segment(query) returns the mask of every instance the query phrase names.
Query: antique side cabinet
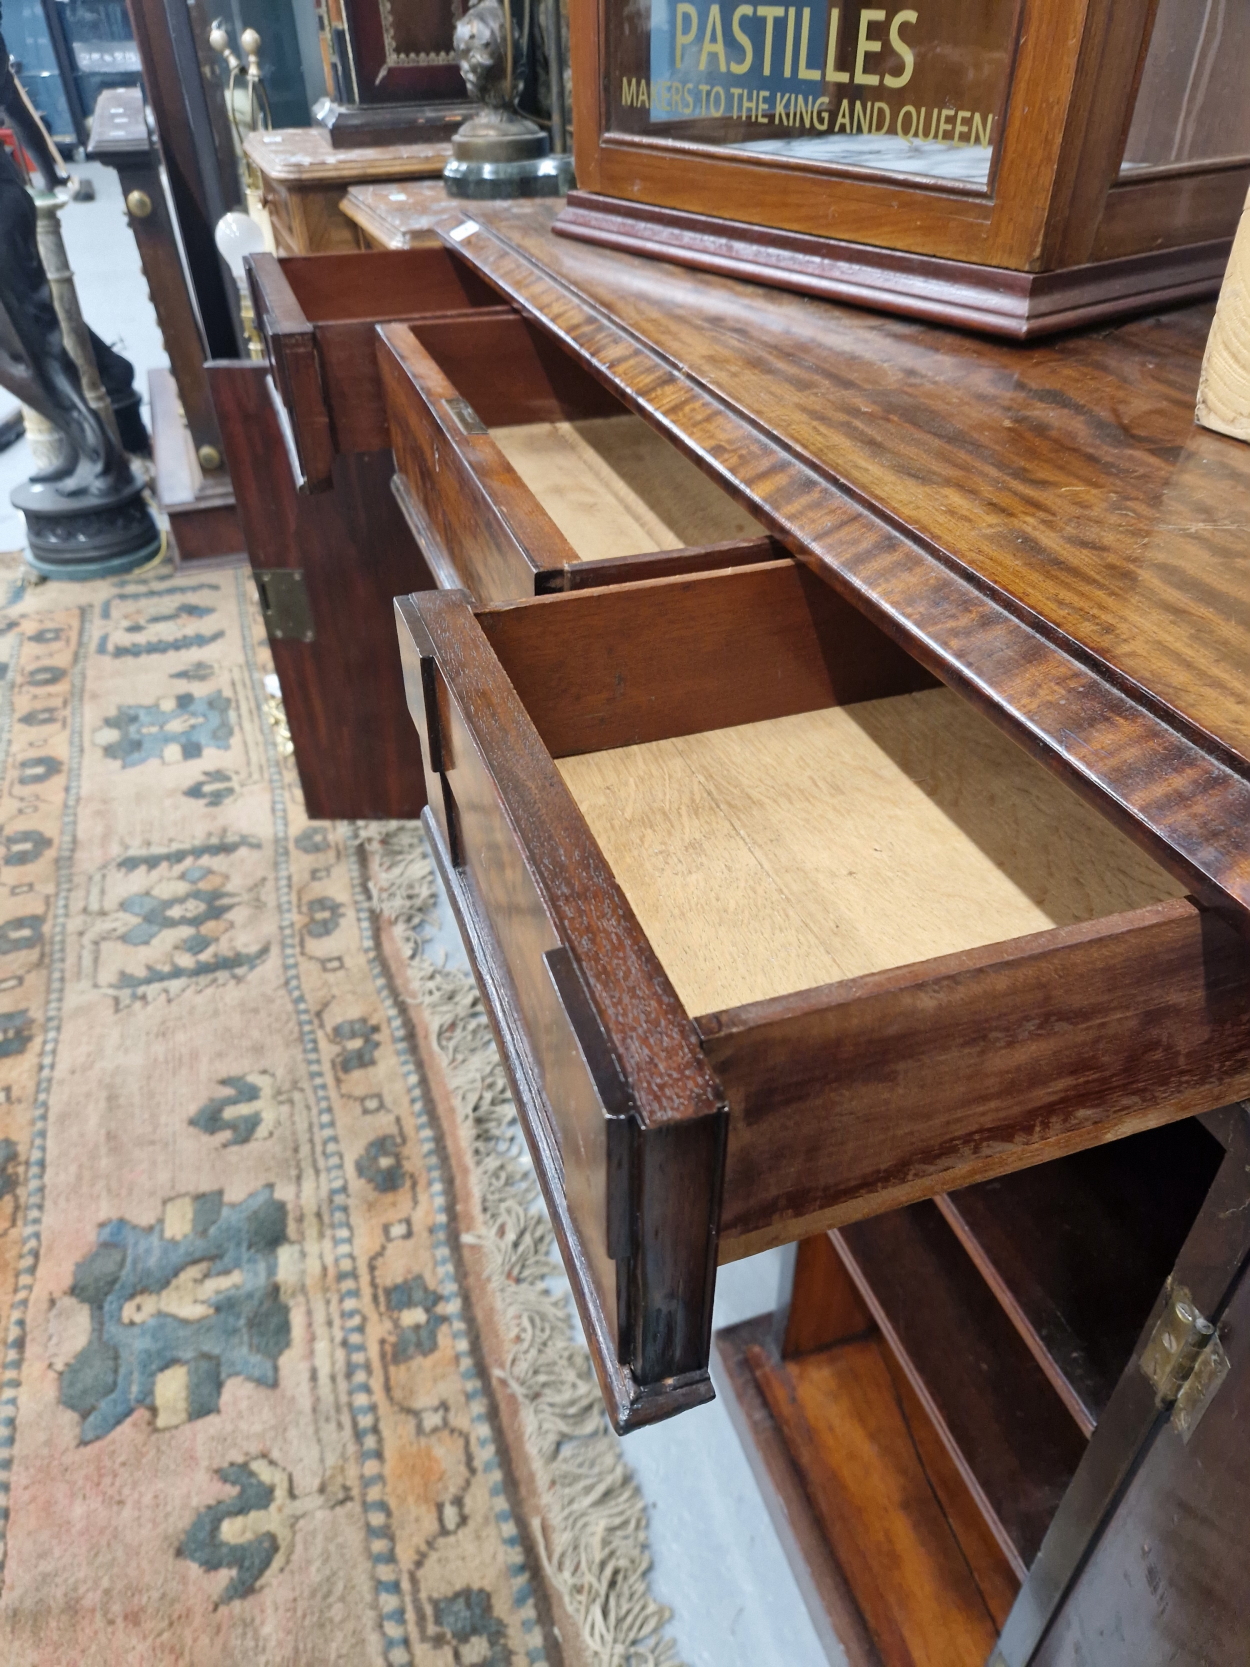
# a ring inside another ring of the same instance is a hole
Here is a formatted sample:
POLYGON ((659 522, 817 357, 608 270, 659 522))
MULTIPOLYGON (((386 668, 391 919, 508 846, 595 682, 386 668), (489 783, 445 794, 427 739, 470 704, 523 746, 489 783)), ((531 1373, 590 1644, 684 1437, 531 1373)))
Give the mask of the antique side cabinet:
POLYGON ((213 368, 232 468, 262 588, 310 808, 342 787, 424 818, 503 1052, 610 1412, 622 1430, 709 1398, 716 1266, 767 1246, 799 1243, 793 1296, 780 1313, 720 1339, 721 1375, 812 1601, 856 1663, 1134 1667, 1158 1657, 1240 1664, 1250 1631, 1232 1569, 1247 1550, 1233 1434, 1250 1382, 1240 1319, 1250 1208, 1243 1096, 1250 1095, 1250 744, 1243 550, 1250 510, 1250 453, 1191 422, 1209 307, 1192 307, 1026 350, 648 262, 553 236, 550 206, 477 206, 438 223, 439 248, 253 265, 267 363, 213 368), (382 621, 388 596, 398 604, 408 721, 382 621))
POLYGON ((1029 337, 1215 291, 1250 176, 1250 0, 1201 7, 1186 0, 915 0, 915 4, 739 4, 737 0, 642 0, 635 6, 571 0, 577 179, 557 231, 622 249, 1008 336, 1029 337))
POLYGON ((857 1663, 1133 1667, 1156 1660, 1244 1662, 1250 1622, 1236 1568, 1248 1549, 1237 1426, 1250 1385, 1241 1314, 1250 1231, 1250 834, 1244 527, 1250 522, 1250 453, 1191 422, 1209 307, 1195 307, 1026 350, 679 271, 553 237, 549 208, 476 209, 443 225, 445 249, 512 307, 561 406, 523 407, 466 359, 439 358, 400 321, 377 333, 400 497, 439 586, 397 602, 409 710, 421 735, 429 836, 499 1040, 609 1410, 623 1431, 708 1398, 716 1266, 768 1246, 799 1243, 793 1295, 781 1312, 720 1338, 721 1374, 814 1606, 857 1663))

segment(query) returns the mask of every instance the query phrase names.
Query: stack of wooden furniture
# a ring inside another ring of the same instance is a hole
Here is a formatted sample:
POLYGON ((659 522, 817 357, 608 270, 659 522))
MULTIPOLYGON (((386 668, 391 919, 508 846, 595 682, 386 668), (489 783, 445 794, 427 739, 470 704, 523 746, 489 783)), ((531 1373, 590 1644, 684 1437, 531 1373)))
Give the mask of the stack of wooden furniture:
POLYGON ((440 176, 451 153, 449 140, 438 137, 403 142, 335 148, 325 127, 315 127, 252 132, 245 139, 245 153, 260 175, 262 201, 269 214, 279 254, 297 254, 350 251, 366 246, 355 224, 340 211, 340 203, 354 185, 440 176))

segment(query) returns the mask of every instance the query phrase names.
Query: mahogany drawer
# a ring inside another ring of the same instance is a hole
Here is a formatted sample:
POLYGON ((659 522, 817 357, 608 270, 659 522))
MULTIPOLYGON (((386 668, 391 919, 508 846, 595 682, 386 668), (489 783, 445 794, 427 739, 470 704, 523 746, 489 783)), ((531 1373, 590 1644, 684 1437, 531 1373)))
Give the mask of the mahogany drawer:
POLYGON ((396 602, 409 708, 421 734, 429 801, 425 819, 504 1055, 610 1410, 622 1430, 711 1397, 707 1363, 716 1264, 1250 1094, 1250 948, 1111 824, 802 567, 776 562, 477 608, 462 594, 432 591, 396 602))
POLYGON ((402 319, 435 345, 467 317, 512 311, 479 275, 441 246, 406 251, 327 253, 278 259, 265 253, 246 262, 256 321, 271 372, 273 396, 298 487, 306 492, 328 489, 335 455, 388 450, 390 439, 373 338, 378 320, 402 319))
POLYGON ((428 565, 444 588, 464 588, 476 601, 489 602, 761 561, 783 554, 754 518, 653 426, 631 412, 548 332, 519 315, 493 313, 464 320, 452 336, 395 323, 379 328, 378 350, 396 464, 394 489, 428 565))

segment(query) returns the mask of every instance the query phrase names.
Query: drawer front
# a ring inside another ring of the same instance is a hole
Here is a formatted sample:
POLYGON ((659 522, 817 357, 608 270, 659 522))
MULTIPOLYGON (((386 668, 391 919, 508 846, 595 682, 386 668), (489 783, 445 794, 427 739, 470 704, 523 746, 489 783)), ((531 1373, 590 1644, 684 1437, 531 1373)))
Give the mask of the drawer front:
POLYGON ((380 329, 378 351, 398 474, 407 488, 401 498, 428 563, 448 588, 465 587, 477 600, 533 595, 536 575, 544 566, 577 561, 574 551, 504 457, 473 407, 408 328, 394 324, 380 329))
POLYGON ((328 487, 335 454, 386 450, 390 440, 373 339, 377 322, 399 318, 420 326, 486 315, 516 316, 480 278, 439 248, 392 253, 325 253, 280 261, 267 254, 248 258, 248 274, 257 324, 289 427, 304 490, 315 491, 328 487))
POLYGON ((461 594, 434 594, 401 599, 397 606, 409 707, 421 734, 430 798, 427 826, 500 1043, 608 1407, 620 1431, 711 1398, 708 1358, 726 1116, 692 1028, 461 594))
POLYGON ((268 254, 249 256, 245 262, 257 328, 261 335, 277 398, 285 419, 286 436, 298 487, 316 492, 330 487, 334 448, 329 412, 321 385, 313 328, 278 259, 268 254))
POLYGON ((1250 1095, 1250 947, 1217 917, 1178 897, 1128 914, 1056 930, 696 1020, 708 1059, 727 1092, 731 1121, 721 1232, 724 1260, 1013 1171, 1023 1165, 1224 1105, 1250 1095))

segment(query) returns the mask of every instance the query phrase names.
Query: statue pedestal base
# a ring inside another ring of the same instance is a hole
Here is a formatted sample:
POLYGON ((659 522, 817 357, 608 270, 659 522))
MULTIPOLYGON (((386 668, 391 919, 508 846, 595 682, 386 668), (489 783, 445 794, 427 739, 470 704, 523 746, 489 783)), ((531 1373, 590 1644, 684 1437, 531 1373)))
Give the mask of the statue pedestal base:
POLYGON ((461 161, 453 159, 446 164, 443 177, 447 194, 453 197, 479 200, 524 197, 565 196, 574 183, 573 158, 568 155, 549 155, 545 157, 512 161, 461 161))
POLYGON ((107 496, 64 495, 56 482, 26 482, 11 493, 11 503, 25 516, 29 549, 26 561, 38 572, 50 578, 89 580, 129 572, 151 560, 161 548, 161 534, 144 499, 142 482, 133 479, 107 496))
POLYGON ((565 154, 551 155, 548 136, 536 123, 509 108, 485 108, 461 127, 452 140, 452 156, 442 175, 448 196, 473 200, 566 195, 573 183, 573 158, 565 154))

